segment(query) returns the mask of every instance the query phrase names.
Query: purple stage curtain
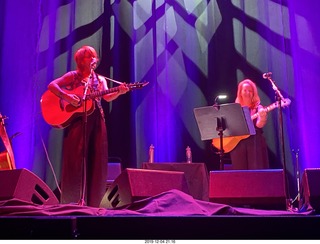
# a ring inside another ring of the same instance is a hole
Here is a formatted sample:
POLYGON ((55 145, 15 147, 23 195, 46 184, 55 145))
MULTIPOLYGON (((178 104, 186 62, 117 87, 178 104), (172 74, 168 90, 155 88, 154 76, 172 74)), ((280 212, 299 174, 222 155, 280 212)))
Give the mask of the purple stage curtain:
MULTIPOLYGON (((219 168, 219 159, 208 141, 201 141, 193 113, 194 108, 213 104, 216 96, 223 93, 228 95, 228 99, 222 102, 234 102, 237 84, 243 78, 251 78, 257 83, 263 106, 275 102, 274 90, 268 80, 262 78, 263 73, 270 72, 283 96, 291 100, 291 105, 283 110, 284 147, 279 134, 280 124, 278 110, 271 111, 265 131, 272 168, 282 168, 286 162, 292 197, 296 194, 296 168, 319 167, 320 157, 318 152, 319 136, 317 99, 319 88, 319 65, 320 61, 319 46, 320 40, 318 1, 299 1, 277 0, 259 1, 227 0, 187 1, 174 0, 134 1, 91 1, 69 0, 48 1, 40 0, 4 0, 0 12, 0 49, 0 113, 8 117, 6 125, 9 136, 17 135, 12 141, 17 168, 28 168, 48 183, 53 190, 56 186, 53 170, 59 181, 61 166, 61 152, 62 130, 54 129, 44 122, 41 114, 40 99, 50 81, 75 67, 73 56, 75 50, 85 44, 95 46, 101 58, 96 72, 122 82, 149 81, 148 85, 140 90, 134 91, 109 104, 104 104, 109 128, 109 155, 121 158, 124 167, 139 167, 148 160, 148 148, 152 143, 155 147, 155 162, 185 162, 185 147, 190 146, 194 161, 205 162, 209 170, 219 168)), ((110 86, 118 85, 110 81, 110 86)))

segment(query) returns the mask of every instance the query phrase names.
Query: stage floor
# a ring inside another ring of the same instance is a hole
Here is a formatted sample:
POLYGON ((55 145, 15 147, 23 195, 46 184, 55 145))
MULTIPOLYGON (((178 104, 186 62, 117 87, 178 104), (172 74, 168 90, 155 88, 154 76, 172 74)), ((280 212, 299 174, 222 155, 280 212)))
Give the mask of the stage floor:
POLYGON ((276 239, 295 240, 299 239, 310 240, 320 239, 320 234, 318 230, 320 225, 320 216, 313 211, 298 212, 279 210, 267 210, 232 207, 228 205, 196 200, 191 196, 177 190, 172 190, 155 196, 135 202, 121 209, 96 208, 67 204, 45 205, 37 205, 15 199, 0 202, 0 239, 93 239, 120 240, 162 240, 158 243, 171 243, 170 240, 183 240, 256 239, 276 239))
POLYGON ((283 240, 316 240, 320 239, 319 227, 320 225, 320 216, 314 216, 229 216, 213 216, 207 217, 199 216, 185 217, 187 216, 175 217, 166 216, 156 217, 123 216, 109 217, 85 216, 51 217, 0 217, 1 239, 65 239, 94 239, 117 240, 226 240, 241 240, 245 239, 252 240, 272 240, 276 239, 283 240))
POLYGON ((276 239, 285 240, 316 240, 320 239, 319 227, 320 225, 320 216, 231 216, 188 216, 175 217, 165 216, 158 217, 142 216, 119 216, 113 217, 75 216, 33 217, 1 217, 0 221, 1 235, 0 239, 15 239, 19 240, 36 239, 43 239, 47 240, 60 239, 94 239, 117 240, 226 240, 253 239, 272 240, 276 239))

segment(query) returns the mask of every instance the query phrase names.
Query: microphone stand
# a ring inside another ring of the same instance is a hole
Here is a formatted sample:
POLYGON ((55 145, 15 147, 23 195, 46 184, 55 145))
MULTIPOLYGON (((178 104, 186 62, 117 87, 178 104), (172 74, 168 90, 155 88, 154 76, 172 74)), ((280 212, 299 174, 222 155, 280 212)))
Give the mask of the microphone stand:
POLYGON ((220 143, 219 158, 219 166, 220 170, 224 170, 224 159, 223 161, 224 156, 223 139, 223 132, 225 129, 224 123, 224 119, 222 118, 217 118, 217 124, 216 131, 218 131, 219 139, 220 143))
POLYGON ((285 156, 284 134, 283 129, 283 116, 281 103, 283 102, 284 103, 286 102, 284 98, 272 79, 271 76, 271 72, 266 78, 271 82, 273 90, 275 91, 276 101, 277 99, 279 107, 279 111, 280 137, 281 146, 282 156, 282 160, 284 175, 285 192, 286 196, 286 204, 287 210, 292 209, 292 199, 291 201, 288 185, 287 172, 285 156))
POLYGON ((293 201, 297 201, 297 205, 299 209, 300 205, 301 194, 300 185, 300 171, 299 166, 300 168, 299 163, 299 149, 296 150, 298 151, 292 150, 295 154, 296 164, 296 174, 297 190, 297 195, 293 201))
MULTIPOLYGON (((217 116, 217 122, 216 131, 218 131, 220 146, 218 154, 219 154, 219 168, 220 170, 224 170, 224 159, 223 161, 224 156, 223 139, 223 132, 226 128, 225 126, 225 122, 223 117, 219 118, 217 116)), ((216 110, 220 110, 220 105, 217 103, 218 97, 217 97, 213 106, 216 110)))
POLYGON ((83 206, 87 205, 86 204, 85 201, 87 177, 87 159, 86 161, 87 153, 87 142, 86 144, 87 136, 87 115, 88 117, 87 110, 87 97, 89 85, 89 81, 94 78, 93 77, 92 72, 93 74, 93 69, 91 66, 91 73, 88 81, 85 83, 85 87, 83 96, 82 101, 84 102, 83 117, 83 162, 82 160, 83 165, 82 172, 83 176, 81 194, 81 198, 79 201, 78 205, 83 206))

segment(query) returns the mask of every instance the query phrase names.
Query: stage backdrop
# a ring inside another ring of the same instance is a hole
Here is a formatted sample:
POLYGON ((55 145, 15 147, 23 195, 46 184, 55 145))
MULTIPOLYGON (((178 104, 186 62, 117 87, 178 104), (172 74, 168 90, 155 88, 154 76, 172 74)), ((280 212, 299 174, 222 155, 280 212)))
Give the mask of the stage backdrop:
MULTIPOLYGON (((0 10, 0 46, 1 50, 0 65, 1 72, 0 113, 8 117, 5 121, 8 133, 11 137, 17 167, 29 169, 45 180, 53 190, 60 178, 62 130, 53 128, 44 122, 41 114, 40 99, 50 81, 76 67, 73 59, 74 51, 83 45, 92 45, 99 53, 101 60, 96 71, 103 75, 122 82, 149 81, 148 86, 130 93, 109 104, 104 104, 107 117, 110 156, 118 158, 124 167, 139 167, 148 160, 148 149, 150 145, 155 145, 155 162, 185 162, 185 148, 190 145, 194 161, 206 163, 209 170, 219 169, 219 158, 208 140, 202 142, 193 112, 193 108, 212 105, 216 96, 223 93, 229 96, 223 103, 234 102, 238 82, 248 77, 257 83, 263 106, 275 103, 275 94, 270 82, 261 76, 266 72, 272 72, 272 77, 283 96, 291 100, 290 106, 283 109, 283 141, 280 135, 280 117, 277 110, 270 112, 265 132, 269 149, 270 160, 272 168, 285 168, 291 181, 289 190, 295 195, 295 171, 298 163, 300 170, 309 167, 320 167, 318 112, 320 41, 318 1, 265 0, 261 1, 227 0, 129 0, 72 0, 29 0, 23 1, 5 0, 0 10)), ((118 85, 111 82, 110 86, 118 85)))

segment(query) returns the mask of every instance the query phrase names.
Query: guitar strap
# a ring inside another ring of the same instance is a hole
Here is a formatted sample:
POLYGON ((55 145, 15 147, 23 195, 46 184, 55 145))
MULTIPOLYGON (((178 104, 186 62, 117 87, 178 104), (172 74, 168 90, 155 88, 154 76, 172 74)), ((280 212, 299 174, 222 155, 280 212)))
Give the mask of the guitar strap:
MULTIPOLYGON (((93 82, 95 83, 92 85, 94 90, 101 90, 99 89, 102 85, 102 81, 100 79, 98 74, 94 72, 94 73, 96 77, 93 82)), ((101 97, 96 97, 95 100, 101 115, 102 118, 105 122, 105 117, 101 102, 101 97)))
MULTIPOLYGON (((94 76, 95 76, 91 81, 87 81, 91 83, 89 83, 89 88, 91 92, 93 91, 97 91, 101 90, 99 89, 102 85, 102 83, 98 75, 94 71, 94 76)), ((105 117, 103 109, 101 103, 101 97, 96 97, 94 100, 94 101, 98 108, 100 112, 102 118, 105 122, 105 117)), ((75 71, 72 71, 73 73, 75 83, 74 85, 81 83, 83 84, 85 82, 81 79, 83 78, 75 71)), ((73 88, 74 90, 74 87, 73 88)))

